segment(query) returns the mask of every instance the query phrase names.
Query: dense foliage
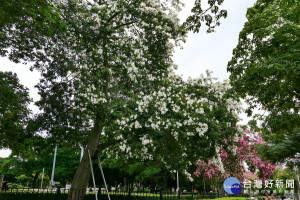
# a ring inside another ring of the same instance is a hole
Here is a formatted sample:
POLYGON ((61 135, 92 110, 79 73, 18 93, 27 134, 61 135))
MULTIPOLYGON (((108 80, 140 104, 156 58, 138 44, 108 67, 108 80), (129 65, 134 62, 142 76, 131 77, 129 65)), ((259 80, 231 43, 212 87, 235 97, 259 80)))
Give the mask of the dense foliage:
MULTIPOLYGON (((248 10, 247 15, 248 20, 240 34, 239 42, 233 53, 233 58, 228 64, 228 70, 231 74, 230 78, 235 89, 240 96, 248 98, 249 107, 248 114, 251 115, 254 108, 260 107, 267 112, 266 116, 260 114, 258 119, 263 120, 261 130, 267 145, 260 145, 259 149, 264 156, 275 162, 293 161, 289 164, 299 164, 299 128, 300 122, 299 109, 300 102, 299 98, 300 84, 299 74, 300 70, 300 12, 299 14, 300 5, 298 1, 282 0, 258 0, 254 6, 248 10)), ((296 198, 298 199, 298 181, 295 175, 295 180, 296 184, 295 189, 296 198)))
POLYGON ((28 107, 31 100, 29 96, 28 89, 19 83, 19 80, 16 75, 10 72, 0 72, 0 138, 1 136, 0 144, 0 148, 9 148, 19 151, 22 147, 22 142, 29 136, 26 132, 26 127, 28 123, 30 111, 28 107))
POLYGON ((300 82, 299 77, 300 67, 300 27, 299 29, 300 19, 299 11, 300 7, 299 2, 286 0, 259 0, 253 7, 248 10, 247 15, 248 20, 240 34, 239 42, 233 53, 233 58, 228 64, 228 71, 232 73, 230 77, 235 90, 243 97, 249 96, 248 102, 250 105, 249 114, 251 114, 251 110, 260 104, 263 110, 267 111, 267 115, 262 117, 264 121, 263 126, 264 136, 267 141, 271 140, 275 143, 285 139, 286 135, 292 135, 297 127, 299 129, 299 100, 300 82))
POLYGON ((58 32, 66 30, 59 13, 53 4, 53 2, 48 0, 9 0, 11 1, 1 0, 0 13, 1 17, 0 22, 0 55, 9 57, 9 59, 15 62, 25 61, 33 61, 37 59, 40 59, 44 56, 40 53, 45 47, 49 39, 54 37, 58 32))
MULTIPOLYGON (((54 151, 49 152, 45 151, 36 153, 31 152, 30 156, 15 156, 11 156, 7 158, 0 158, 0 174, 4 174, 5 181, 9 182, 11 187, 21 187, 40 188, 43 167, 44 169, 43 188, 49 187, 49 182, 51 175, 54 155, 54 151), (12 183, 18 184, 17 185, 11 184, 12 183)), ((67 184, 70 184, 80 161, 80 157, 79 152, 73 149, 63 148, 58 148, 57 155, 55 173, 54 180, 64 186, 67 184)))
MULTIPOLYGON (((42 77, 37 86, 41 99, 35 103, 41 110, 32 120, 30 126, 26 127, 29 99, 26 89, 19 85, 17 79, 14 75, 2 73, 1 94, 12 99, 1 99, 1 122, 0 133, 4 139, 0 147, 21 148, 16 146, 16 138, 19 143, 26 134, 39 133, 29 139, 22 148, 28 152, 24 157, 12 157, 7 160, 6 169, 12 166, 10 162, 17 168, 27 168, 21 164, 36 162, 37 170, 28 172, 28 176, 38 177, 42 166, 49 166, 49 161, 33 154, 40 152, 43 146, 57 144, 74 148, 85 146, 85 152, 72 184, 73 188, 86 188, 90 177, 89 150, 94 158, 101 154, 106 167, 118 169, 128 177, 135 176, 134 181, 157 183, 163 180, 165 186, 176 171, 185 176, 189 183, 193 182, 192 174, 195 170, 194 162, 200 159, 205 163, 221 154, 223 160, 231 168, 228 155, 237 135, 236 125, 241 107, 228 82, 217 82, 208 74, 199 78, 185 81, 174 74, 175 67, 172 61, 174 47, 184 40, 188 31, 198 32, 203 21, 208 27, 208 32, 212 32, 220 24, 219 20, 228 13, 220 8, 224 0, 209 0, 206 9, 201 0, 196 0, 191 14, 183 24, 179 23, 178 14, 182 4, 179 0, 162 1, 126 0, 80 1, 73 0, 63 1, 30 0, 19 2, 16 7, 14 1, 5 1, 1 6, 0 12, 4 17, 0 25, 0 55, 9 57, 13 62, 26 61, 33 61, 32 69, 38 70, 42 77), (40 138, 47 137, 46 143, 40 138), (159 175, 162 179, 152 179, 159 175)), ((295 131, 299 124, 299 69, 299 15, 295 11, 299 10, 299 5, 291 1, 270 0, 260 0, 248 12, 248 19, 228 68, 233 86, 240 96, 250 95, 251 109, 260 103, 270 114, 265 120, 264 127, 266 139, 277 142, 289 135, 293 138, 297 138, 295 131)), ((233 154, 231 159, 246 160, 248 164, 261 167, 262 176, 267 177, 272 169, 272 165, 264 171, 263 162, 256 157, 254 147, 247 144, 248 138, 239 138, 240 154, 233 154), (246 157, 247 153, 254 157, 246 157)), ((75 172, 73 162, 62 170, 61 176, 66 178, 62 183, 67 183, 75 172)), ((73 159, 74 154, 67 152, 70 157, 60 156, 64 159, 73 159)), ((293 156, 298 148, 284 155, 293 156)), ((228 169, 227 175, 233 172, 228 169)))
MULTIPOLYGON (((118 143, 106 149, 104 154, 108 156, 107 164, 112 167, 123 168, 126 172, 133 173, 142 180, 146 180, 156 175, 162 174, 166 177, 174 175, 176 171, 181 171, 190 181, 194 181, 191 176, 195 169, 192 163, 199 159, 207 159, 211 158, 216 154, 218 146, 221 145, 227 148, 230 144, 226 144, 223 140, 236 137, 237 132, 235 128, 237 121, 237 115, 241 111, 241 107, 234 97, 228 91, 230 87, 228 82, 219 82, 213 79, 208 71, 207 76, 202 76, 197 79, 191 79, 185 82, 179 77, 173 74, 166 80, 164 86, 160 87, 148 95, 142 92, 127 107, 127 116, 116 119, 115 124, 111 124, 107 129, 114 130, 111 134, 102 138, 103 139, 114 136, 118 143)), ((166 180, 162 181, 166 184, 166 180)))

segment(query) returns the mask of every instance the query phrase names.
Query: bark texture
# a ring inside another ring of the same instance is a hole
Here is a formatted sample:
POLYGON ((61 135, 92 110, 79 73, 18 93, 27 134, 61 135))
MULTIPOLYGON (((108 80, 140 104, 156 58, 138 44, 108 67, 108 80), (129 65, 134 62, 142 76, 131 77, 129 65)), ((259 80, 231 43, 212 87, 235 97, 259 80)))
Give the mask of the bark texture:
POLYGON ((2 187, 2 186, 4 178, 4 175, 0 175, 0 192, 2 187))
POLYGON ((100 119, 99 119, 95 121, 95 126, 90 136, 87 147, 84 151, 84 154, 77 170, 73 179, 71 187, 71 191, 70 191, 68 196, 68 200, 83 200, 91 173, 89 157, 87 148, 88 149, 89 149, 91 156, 94 155, 97 150, 103 126, 100 125, 100 119))
MULTIPOLYGON (((295 183, 294 188, 294 192, 295 200, 299 200, 299 186, 300 188, 299 183, 298 177, 295 177, 294 182, 295 183)), ((295 176, 299 176, 298 175, 296 170, 295 176)))

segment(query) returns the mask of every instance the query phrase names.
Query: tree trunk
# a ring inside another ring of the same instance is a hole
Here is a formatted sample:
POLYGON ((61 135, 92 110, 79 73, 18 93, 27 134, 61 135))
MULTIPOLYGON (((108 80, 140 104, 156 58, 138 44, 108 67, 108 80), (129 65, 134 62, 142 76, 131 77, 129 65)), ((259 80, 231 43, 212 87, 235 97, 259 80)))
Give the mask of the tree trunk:
POLYGON ((206 194, 205 181, 203 179, 204 187, 204 195, 206 195, 206 194))
POLYGON ((127 178, 125 175, 123 179, 124 181, 124 191, 125 193, 129 191, 128 187, 128 183, 127 178))
POLYGON ((0 192, 2 187, 2 186, 4 178, 4 175, 0 175, 0 192))
POLYGON ((154 179, 155 178, 152 178, 150 184, 150 192, 153 193, 155 192, 156 182, 154 179))
MULTIPOLYGON (((299 182, 298 177, 295 177, 294 182, 295 183, 294 188, 294 192, 295 200, 299 200, 299 194, 298 196, 299 190, 299 182)), ((298 176, 297 173, 294 175, 298 176)))
POLYGON ((129 198, 130 197, 133 190, 133 183, 129 181, 128 184, 129 188, 128 193, 129 198))
POLYGON ((164 174, 163 177, 163 191, 166 192, 167 192, 167 183, 168 179, 166 174, 164 174))
MULTIPOLYGON (((86 149, 85 149, 83 157, 76 172, 71 186, 71 190, 68 195, 68 200, 83 200, 84 196, 90 176, 91 172, 89 158, 87 148, 90 152, 91 156, 94 155, 97 150, 102 151, 97 148, 99 144, 100 138, 105 122, 106 118, 105 109, 102 108, 97 111, 94 128, 89 138, 88 144, 86 149)), ((102 45, 103 51, 103 62, 104 66, 108 66, 108 51, 106 47, 107 41, 108 43, 107 35, 103 34, 103 41, 102 45)), ((103 80, 105 83, 103 87, 103 91, 108 101, 109 98, 108 95, 109 72, 107 69, 104 73, 104 78, 103 80)))
POLYGON ((73 179, 70 191, 68 195, 68 200, 83 200, 91 173, 89 157, 87 149, 89 149, 89 150, 92 157, 95 153, 97 149, 103 127, 103 124, 101 127, 100 124, 101 122, 99 116, 95 121, 94 129, 93 130, 89 138, 88 144, 86 149, 84 150, 84 154, 77 170, 73 179))
POLYGON ((223 187, 221 185, 218 189, 219 193, 219 198, 225 197, 225 191, 223 187))

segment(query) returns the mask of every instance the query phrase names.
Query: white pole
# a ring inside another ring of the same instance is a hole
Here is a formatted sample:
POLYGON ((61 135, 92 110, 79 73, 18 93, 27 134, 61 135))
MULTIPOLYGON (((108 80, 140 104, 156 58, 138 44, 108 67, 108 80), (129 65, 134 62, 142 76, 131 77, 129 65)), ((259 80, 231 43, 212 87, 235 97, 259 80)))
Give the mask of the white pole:
POLYGON ((91 157, 89 149, 88 150, 88 151, 90 163, 91 170, 93 182, 94 187, 95 195, 96 200, 98 200, 97 194, 95 181, 93 169, 91 157))
POLYGON ((41 185, 41 189, 43 188, 42 185, 43 187, 43 183, 44 173, 44 169, 43 167, 42 174, 41 185))
POLYGON ((107 192, 108 198, 110 200, 110 196, 108 190, 105 178, 102 168, 101 162, 100 161, 100 157, 98 157, 98 160, 100 169, 102 176, 105 186, 107 192))
POLYGON ((81 151, 80 161, 81 161, 83 156, 84 150, 85 149, 81 146, 80 145, 81 151))
POLYGON ((52 188, 52 185, 54 180, 54 176, 55 166, 56 159, 57 149, 57 145, 55 148, 54 159, 53 163, 52 172, 50 184, 50 188, 52 188))
POLYGON ((178 170, 177 173, 177 193, 179 193, 179 179, 178 170))

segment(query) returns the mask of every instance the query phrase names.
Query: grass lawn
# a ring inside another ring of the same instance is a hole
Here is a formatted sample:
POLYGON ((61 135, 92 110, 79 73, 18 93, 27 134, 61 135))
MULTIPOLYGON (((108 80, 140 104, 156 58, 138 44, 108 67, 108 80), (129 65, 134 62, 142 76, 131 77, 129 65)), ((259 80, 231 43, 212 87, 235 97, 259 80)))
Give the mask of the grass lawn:
POLYGON ((212 200, 246 200, 249 198, 247 197, 224 197, 222 198, 216 198, 212 200))

